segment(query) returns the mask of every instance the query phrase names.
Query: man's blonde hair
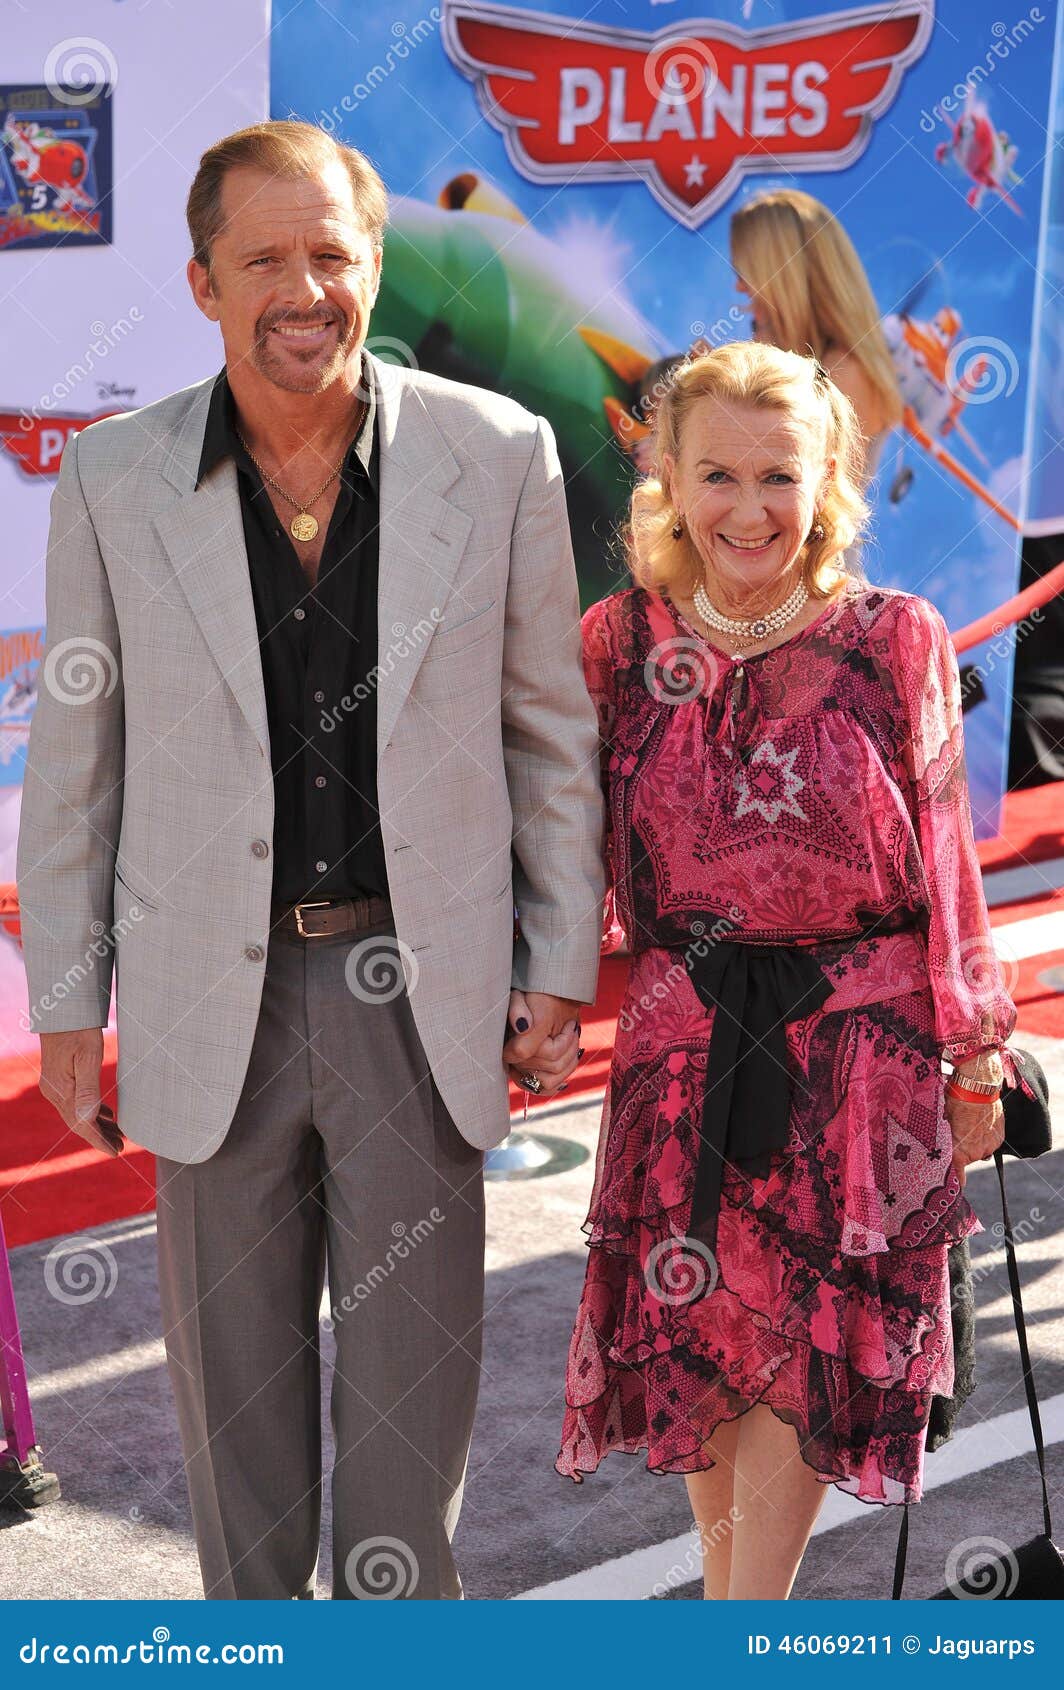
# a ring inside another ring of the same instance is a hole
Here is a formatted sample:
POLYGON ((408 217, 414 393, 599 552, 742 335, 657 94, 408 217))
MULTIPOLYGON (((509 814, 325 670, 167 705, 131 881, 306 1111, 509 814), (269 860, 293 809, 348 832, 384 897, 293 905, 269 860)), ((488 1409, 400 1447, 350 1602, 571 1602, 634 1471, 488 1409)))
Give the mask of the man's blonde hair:
POLYGON ((672 536, 678 515, 661 471, 666 454, 678 462, 687 418, 696 402, 704 398, 782 413, 808 433, 823 461, 836 457, 835 471, 818 503, 816 518, 823 530, 822 538, 806 540, 801 575, 811 597, 828 598, 846 577, 864 580, 863 572, 852 551, 867 522, 869 510, 861 491, 861 430, 854 408, 815 359, 755 341, 734 341, 680 363, 666 383, 655 412, 652 472, 634 487, 625 537, 630 571, 638 584, 655 591, 676 586, 689 593, 703 576, 703 564, 685 526, 680 540, 672 536))
POLYGON ((194 258, 210 272, 212 244, 223 228, 222 190, 225 174, 236 166, 251 166, 275 176, 294 178, 315 174, 322 166, 338 160, 346 168, 351 182, 355 206, 364 228, 376 248, 381 245, 388 215, 388 195, 381 177, 369 159, 355 147, 340 142, 315 125, 297 120, 267 120, 239 130, 215 143, 202 156, 187 199, 186 214, 194 258))

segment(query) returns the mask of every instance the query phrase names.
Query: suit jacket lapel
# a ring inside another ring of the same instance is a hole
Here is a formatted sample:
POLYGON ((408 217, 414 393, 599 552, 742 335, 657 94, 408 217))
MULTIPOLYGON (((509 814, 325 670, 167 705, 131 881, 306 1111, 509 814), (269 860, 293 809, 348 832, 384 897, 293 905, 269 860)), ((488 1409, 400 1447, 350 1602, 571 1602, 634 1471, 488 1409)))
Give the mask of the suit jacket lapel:
POLYGON ((256 618, 241 514, 236 466, 230 457, 219 463, 196 491, 195 478, 201 452, 212 380, 199 385, 162 472, 183 494, 154 520, 154 528, 170 559, 174 573, 221 672, 268 759, 270 754, 269 731, 256 618))
POLYGON ((442 495, 460 478, 460 466, 405 371, 365 354, 375 382, 381 451, 378 622, 378 755, 383 752, 448 597, 472 527, 472 516, 442 495))
MULTIPOLYGON (((404 370, 385 364, 366 351, 364 359, 375 385, 380 446, 380 500, 377 691, 378 755, 386 745, 450 591, 472 527, 471 515, 442 496, 460 477, 460 466, 404 370)), ((153 525, 217 665, 268 759, 270 744, 260 652, 235 465, 225 458, 196 490, 194 486, 213 381, 198 386, 163 465, 163 474, 182 495, 156 518, 153 525)))

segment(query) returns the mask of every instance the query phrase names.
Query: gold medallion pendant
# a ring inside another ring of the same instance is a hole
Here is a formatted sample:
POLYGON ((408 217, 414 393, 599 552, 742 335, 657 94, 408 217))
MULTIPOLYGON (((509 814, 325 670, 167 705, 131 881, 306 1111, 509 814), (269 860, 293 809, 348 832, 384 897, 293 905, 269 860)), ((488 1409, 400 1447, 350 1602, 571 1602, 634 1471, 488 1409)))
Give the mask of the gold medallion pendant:
MULTIPOLYGON (((306 543, 314 539, 319 530, 319 523, 305 507, 299 507, 296 500, 275 480, 253 454, 242 434, 238 432, 238 438, 265 482, 269 484, 288 504, 296 506, 298 514, 290 521, 290 533, 295 540, 306 543)), ((342 458, 329 477, 308 502, 312 504, 318 500, 340 473, 344 463, 342 458)))
POLYGON ((299 513, 291 522, 290 531, 295 539, 304 542, 312 540, 317 534, 319 525, 316 519, 306 511, 299 513))

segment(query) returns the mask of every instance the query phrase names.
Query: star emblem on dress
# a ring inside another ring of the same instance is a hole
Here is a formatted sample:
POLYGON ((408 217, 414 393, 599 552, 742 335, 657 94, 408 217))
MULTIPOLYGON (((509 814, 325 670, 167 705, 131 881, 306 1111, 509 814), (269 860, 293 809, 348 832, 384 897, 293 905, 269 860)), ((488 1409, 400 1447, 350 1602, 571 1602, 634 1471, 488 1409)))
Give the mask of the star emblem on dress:
POLYGON ((703 187, 707 165, 695 154, 684 167, 687 186, 703 187))
POLYGON ((745 767, 741 766, 736 770, 735 787, 738 797, 735 813, 737 818, 755 811, 773 826, 781 814, 789 814, 801 819, 808 819, 796 797, 806 784, 792 767, 800 749, 796 746, 781 755, 772 741, 767 739, 760 742, 745 767))

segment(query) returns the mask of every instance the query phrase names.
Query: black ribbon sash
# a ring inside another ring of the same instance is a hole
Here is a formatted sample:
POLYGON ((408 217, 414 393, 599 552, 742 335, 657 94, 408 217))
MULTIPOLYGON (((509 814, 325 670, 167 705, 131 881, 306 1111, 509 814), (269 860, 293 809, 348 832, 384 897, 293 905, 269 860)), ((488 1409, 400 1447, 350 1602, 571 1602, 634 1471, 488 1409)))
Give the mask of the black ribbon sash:
POLYGON ((791 1087, 787 1056, 786 1023, 815 1012, 833 991, 833 984, 806 948, 790 945, 763 945, 711 938, 689 940, 682 952, 688 973, 702 1004, 715 1011, 709 1047, 700 1137, 688 1233, 714 1247, 724 1160, 750 1174, 765 1178, 771 1152, 783 1149, 788 1141, 791 1087))

